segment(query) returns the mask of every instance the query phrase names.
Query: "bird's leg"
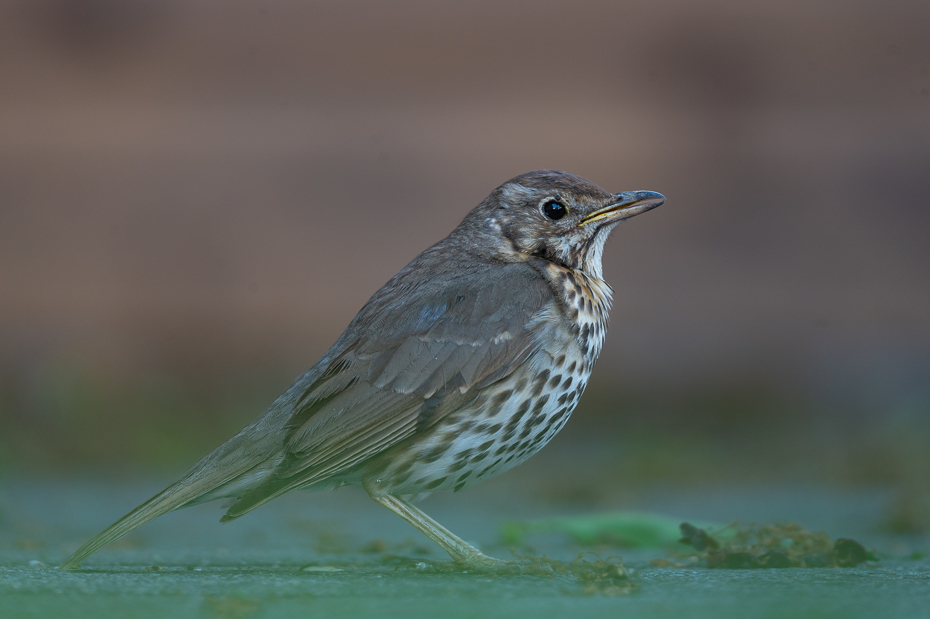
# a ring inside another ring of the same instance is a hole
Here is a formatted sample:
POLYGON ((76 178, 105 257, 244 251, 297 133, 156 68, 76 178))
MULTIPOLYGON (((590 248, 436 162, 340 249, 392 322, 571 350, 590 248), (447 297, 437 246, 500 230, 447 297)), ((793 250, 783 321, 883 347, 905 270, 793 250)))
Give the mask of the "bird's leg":
POLYGON ((370 495, 373 500, 386 507, 401 517, 442 548, 458 563, 471 568, 481 570, 492 570, 510 565, 508 562, 485 555, 479 550, 452 533, 417 507, 393 495, 387 494, 378 496, 370 495))

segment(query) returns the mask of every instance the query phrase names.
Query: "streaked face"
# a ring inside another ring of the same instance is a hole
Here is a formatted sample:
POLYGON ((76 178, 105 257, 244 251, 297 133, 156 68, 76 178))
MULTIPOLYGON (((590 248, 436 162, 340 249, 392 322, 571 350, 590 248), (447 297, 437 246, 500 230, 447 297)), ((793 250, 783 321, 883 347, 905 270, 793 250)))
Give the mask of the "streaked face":
POLYGON ((570 268, 582 270, 600 279, 603 247, 612 229, 621 221, 656 207, 664 202, 664 197, 654 192, 640 191, 611 194, 580 177, 560 172, 542 173, 536 172, 512 179, 498 189, 497 208, 491 215, 506 237, 510 239, 518 251, 543 258, 570 268))

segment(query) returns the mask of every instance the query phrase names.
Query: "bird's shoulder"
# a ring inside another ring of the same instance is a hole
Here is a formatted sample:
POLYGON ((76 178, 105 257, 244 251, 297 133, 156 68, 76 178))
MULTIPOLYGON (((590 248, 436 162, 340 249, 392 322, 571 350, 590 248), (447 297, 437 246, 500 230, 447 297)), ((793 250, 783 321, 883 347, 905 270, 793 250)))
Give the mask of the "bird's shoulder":
POLYGON ((539 344, 532 331, 533 318, 553 304, 552 293, 545 281, 529 266, 517 263, 498 263, 464 258, 454 269, 433 269, 428 261, 411 263, 371 297, 330 351, 289 389, 273 423, 288 455, 280 467, 292 475, 298 470, 324 472, 332 464, 338 470, 380 451, 425 426, 433 423, 478 396, 483 386, 505 378, 537 351, 539 344))
POLYGON ((269 487, 256 487, 235 513, 287 488, 314 483, 342 472, 433 425, 478 397, 483 387, 505 379, 542 349, 538 326, 557 306, 549 282, 529 263, 488 260, 468 254, 432 256, 426 251, 372 296, 329 352, 284 394, 271 415, 259 423, 278 437, 279 449, 269 487))

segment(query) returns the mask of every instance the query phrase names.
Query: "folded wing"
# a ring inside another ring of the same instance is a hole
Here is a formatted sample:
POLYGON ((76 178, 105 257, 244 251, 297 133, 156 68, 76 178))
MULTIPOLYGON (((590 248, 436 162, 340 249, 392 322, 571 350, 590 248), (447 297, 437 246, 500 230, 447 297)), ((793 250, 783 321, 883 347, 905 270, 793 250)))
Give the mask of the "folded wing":
POLYGON ((553 302, 548 286, 524 263, 489 268, 487 277, 449 277, 439 291, 433 283, 428 291, 398 286, 395 294, 372 299, 346 333, 353 336, 301 396, 287 422, 287 435, 275 466, 260 484, 241 495, 222 520, 234 519, 288 490, 317 483, 339 474, 432 425, 477 397, 482 387, 506 377, 538 350, 532 326, 535 317, 553 302), (366 328, 352 330, 360 321, 366 328))

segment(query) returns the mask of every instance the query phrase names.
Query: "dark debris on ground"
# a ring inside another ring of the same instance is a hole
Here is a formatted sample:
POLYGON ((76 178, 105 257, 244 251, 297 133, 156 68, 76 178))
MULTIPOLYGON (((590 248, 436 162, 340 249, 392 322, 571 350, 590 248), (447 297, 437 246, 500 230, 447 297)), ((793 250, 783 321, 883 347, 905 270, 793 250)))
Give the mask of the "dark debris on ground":
POLYGON ((797 523, 744 525, 735 523, 719 531, 711 533, 686 522, 681 524, 681 543, 692 547, 692 552, 675 552, 670 558, 653 560, 652 565, 659 567, 699 567, 733 569, 784 568, 796 567, 807 568, 833 568, 852 567, 878 559, 873 553, 869 552, 857 541, 846 538, 831 539, 826 533, 809 531, 797 523))

